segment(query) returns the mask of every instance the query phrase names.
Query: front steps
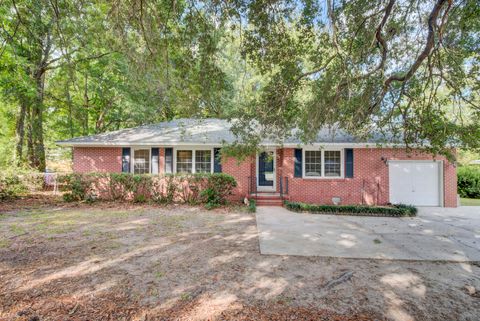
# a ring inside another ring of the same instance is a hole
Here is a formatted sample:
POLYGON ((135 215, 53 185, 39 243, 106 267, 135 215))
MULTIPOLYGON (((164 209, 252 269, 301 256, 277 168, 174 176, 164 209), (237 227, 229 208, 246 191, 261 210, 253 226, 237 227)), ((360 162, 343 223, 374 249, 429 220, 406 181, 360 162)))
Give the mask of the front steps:
POLYGON ((281 193, 267 192, 258 192, 255 194, 251 194, 251 198, 255 199, 256 201, 256 205, 259 206, 283 206, 283 200, 280 194, 281 193))

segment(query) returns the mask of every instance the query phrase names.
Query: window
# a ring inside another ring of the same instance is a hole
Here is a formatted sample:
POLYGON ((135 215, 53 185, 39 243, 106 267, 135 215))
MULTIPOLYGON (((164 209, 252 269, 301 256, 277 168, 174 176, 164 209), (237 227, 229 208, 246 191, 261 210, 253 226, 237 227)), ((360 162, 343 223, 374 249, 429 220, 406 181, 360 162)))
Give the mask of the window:
POLYGON ((314 177, 321 176, 322 170, 321 171, 322 164, 321 155, 322 151, 305 151, 305 176, 312 176, 314 177))
POLYGON ((134 174, 148 174, 150 171, 150 150, 148 149, 136 149, 135 151, 134 149, 133 170, 134 174))
POLYGON ((198 173, 210 173, 211 171, 211 151, 209 150, 196 150, 195 153, 195 172, 198 173))
POLYGON ((177 173, 192 173, 192 155, 193 155, 191 150, 178 150, 177 153, 176 165, 176 169, 177 173))
POLYGON ((342 163, 343 153, 339 150, 304 150, 304 177, 309 178, 320 178, 318 177, 331 178, 342 177, 342 173, 343 169, 342 163))
POLYGON ((325 170, 324 168, 325 177, 340 177, 341 175, 341 155, 340 151, 325 151, 324 154, 325 170))

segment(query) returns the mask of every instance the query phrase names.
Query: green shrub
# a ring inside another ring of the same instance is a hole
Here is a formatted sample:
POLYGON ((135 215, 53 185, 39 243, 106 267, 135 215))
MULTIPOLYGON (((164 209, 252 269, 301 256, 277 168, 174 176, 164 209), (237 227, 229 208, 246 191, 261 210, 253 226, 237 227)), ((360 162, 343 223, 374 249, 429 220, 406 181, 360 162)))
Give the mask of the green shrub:
POLYGON ((85 200, 89 191, 91 184, 95 179, 92 179, 90 174, 81 174, 76 173, 72 174, 63 175, 57 179, 61 185, 63 191, 67 191, 66 196, 64 193, 64 200, 69 202, 85 200))
POLYGON ((288 210, 297 212, 320 213, 341 215, 348 214, 352 214, 370 216, 415 216, 417 212, 417 208, 410 205, 398 204, 390 207, 358 205, 319 205, 296 202, 292 202, 286 201, 285 204, 288 210))
POLYGON ((19 176, 11 173, 7 173, 0 176, 0 200, 5 200, 15 198, 28 192, 28 188, 20 178, 19 176))
POLYGON ((63 200, 66 202, 72 202, 77 201, 77 198, 76 200, 71 192, 68 192, 63 194, 63 200))
POLYGON ((135 203, 145 203, 147 200, 145 195, 143 194, 137 194, 139 195, 135 195, 133 201, 135 203))
POLYGON ((18 197, 29 193, 35 191, 42 190, 44 186, 44 180, 45 178, 44 173, 40 173, 30 169, 19 168, 13 167, 0 172, 0 200, 6 200, 18 197))
POLYGON ((143 202, 152 201, 163 203, 180 202, 194 204, 203 202, 212 208, 226 203, 228 197, 236 186, 235 178, 225 174, 198 174, 176 175, 138 175, 127 173, 98 173, 63 175, 60 179, 65 201, 93 201, 97 199, 105 200, 143 202))
POLYGON ((200 194, 202 197, 204 202, 211 208, 221 205, 225 204, 227 202, 228 196, 232 195, 234 189, 237 185, 235 179, 231 176, 227 174, 221 173, 214 173, 206 176, 207 179, 205 188, 200 194))
POLYGON ((480 166, 462 166, 457 169, 457 182, 458 192, 461 197, 468 198, 480 198, 480 166))
POLYGON ((252 213, 255 213, 256 211, 256 200, 254 199, 250 199, 249 202, 248 207, 248 211, 252 213))

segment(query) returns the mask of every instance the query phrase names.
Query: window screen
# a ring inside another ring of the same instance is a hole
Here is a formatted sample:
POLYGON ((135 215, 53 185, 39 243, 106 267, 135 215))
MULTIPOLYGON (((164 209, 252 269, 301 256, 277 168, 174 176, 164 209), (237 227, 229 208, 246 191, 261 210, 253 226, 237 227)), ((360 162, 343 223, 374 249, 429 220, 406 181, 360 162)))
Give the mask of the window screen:
POLYGON ((211 171, 211 151, 209 150, 196 150, 195 153, 195 171, 198 173, 210 173, 211 171))
POLYGON ((183 150, 178 150, 177 153, 176 165, 177 169, 177 173, 192 173, 192 152, 191 150, 187 150, 181 151, 183 150))
POLYGON ((321 165, 322 167, 321 158, 321 151, 305 151, 305 176, 321 176, 321 165))
POLYGON ((328 177, 340 177, 341 175, 341 152, 339 151, 326 151, 324 152, 325 172, 325 176, 328 177))
POLYGON ((139 150, 134 150, 134 173, 137 174, 148 174, 150 170, 150 150, 148 149, 137 149, 139 150))

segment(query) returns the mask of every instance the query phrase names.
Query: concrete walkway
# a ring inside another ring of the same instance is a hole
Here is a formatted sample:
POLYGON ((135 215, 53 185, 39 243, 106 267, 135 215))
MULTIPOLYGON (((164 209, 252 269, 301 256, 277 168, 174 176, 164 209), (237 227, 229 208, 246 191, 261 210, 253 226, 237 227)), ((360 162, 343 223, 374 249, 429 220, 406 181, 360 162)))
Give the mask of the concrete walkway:
POLYGON ((260 242, 260 252, 264 254, 340 257, 345 258, 364 258, 410 260, 480 261, 480 207, 438 208, 420 208, 418 216, 413 218, 364 217, 309 214, 302 214, 291 212, 281 207, 258 207, 256 216, 260 242))

